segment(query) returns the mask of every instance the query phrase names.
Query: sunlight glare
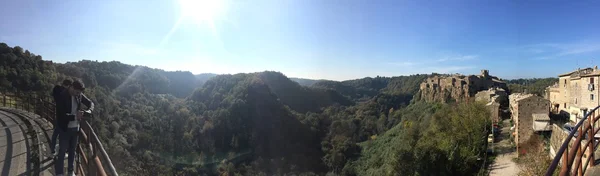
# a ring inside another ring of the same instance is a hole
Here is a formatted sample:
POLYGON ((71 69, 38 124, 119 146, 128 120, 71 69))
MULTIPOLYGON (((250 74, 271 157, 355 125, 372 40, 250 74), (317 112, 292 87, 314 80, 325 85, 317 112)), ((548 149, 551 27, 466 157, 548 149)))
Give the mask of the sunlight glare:
POLYGON ((202 23, 209 22, 207 23, 212 23, 218 18, 223 15, 226 9, 226 4, 225 0, 180 0, 181 12, 183 16, 191 18, 197 22, 202 23))

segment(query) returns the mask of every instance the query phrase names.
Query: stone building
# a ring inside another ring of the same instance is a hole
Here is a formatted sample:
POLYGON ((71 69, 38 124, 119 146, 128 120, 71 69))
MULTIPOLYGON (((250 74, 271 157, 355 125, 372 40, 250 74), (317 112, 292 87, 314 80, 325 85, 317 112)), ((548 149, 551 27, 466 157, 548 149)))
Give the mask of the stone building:
POLYGON ((550 101, 554 112, 564 114, 569 116, 570 121, 577 123, 589 109, 592 109, 600 105, 600 101, 598 97, 600 90, 598 89, 600 76, 600 71, 597 67, 580 69, 567 73, 559 75, 559 82, 556 84, 551 86, 546 89, 546 96, 550 101))
POLYGON ((490 76, 488 70, 482 70, 480 75, 471 75, 467 76, 455 74, 456 75, 436 75, 429 78, 420 84, 420 97, 426 101, 430 102, 432 101, 445 102, 450 100, 463 101, 472 97, 478 92, 484 90, 496 87, 508 90, 506 84, 496 77, 490 76))
POLYGON ((507 94, 505 90, 501 88, 494 88, 496 87, 486 90, 475 93, 475 100, 478 101, 486 103, 486 106, 489 108, 491 115, 490 119, 494 122, 499 122, 500 120, 500 116, 502 109, 506 109, 508 105, 508 98, 507 94))
POLYGON ((517 93, 509 95, 511 117, 515 126, 514 138, 518 153, 520 153, 520 145, 528 141, 534 130, 534 116, 544 116, 541 114, 549 114, 550 101, 542 97, 536 96, 532 94, 526 94, 517 93))
POLYGON ((503 101, 507 100, 508 97, 506 92, 504 89, 500 88, 490 88, 490 89, 477 92, 475 95, 475 100, 478 101, 486 102, 497 101, 497 103, 501 103, 503 101))

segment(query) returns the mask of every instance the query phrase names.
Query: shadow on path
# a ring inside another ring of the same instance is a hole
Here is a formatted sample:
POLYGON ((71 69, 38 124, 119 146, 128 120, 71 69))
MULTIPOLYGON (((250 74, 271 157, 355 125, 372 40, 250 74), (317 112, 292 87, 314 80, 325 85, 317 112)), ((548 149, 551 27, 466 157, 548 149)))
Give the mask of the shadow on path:
MULTIPOLYGON (((12 134, 10 129, 9 128, 5 128, 6 138, 6 143, 12 145, 7 145, 6 148, 4 163, 3 168, 1 175, 4 176, 8 176, 10 171, 12 155, 13 150, 12 139, 12 134)), ((6 123, 1 119, 0 118, 0 123, 5 127, 7 127, 6 123)))

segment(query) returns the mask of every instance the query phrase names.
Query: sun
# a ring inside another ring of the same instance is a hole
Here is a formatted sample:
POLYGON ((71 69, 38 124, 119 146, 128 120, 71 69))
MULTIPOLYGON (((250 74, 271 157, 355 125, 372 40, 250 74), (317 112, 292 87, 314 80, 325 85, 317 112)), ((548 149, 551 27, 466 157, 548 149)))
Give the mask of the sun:
POLYGON ((169 40, 174 33, 179 29, 181 24, 186 22, 190 22, 194 23, 199 27, 208 27, 211 31, 214 36, 220 41, 216 22, 225 21, 227 20, 228 7, 235 4, 231 4, 230 0, 176 0, 179 2, 180 10, 180 16, 168 33, 164 36, 160 43, 160 47, 164 46, 169 40))
POLYGON ((226 0, 179 0, 181 11, 182 17, 190 18, 196 22, 201 23, 209 23, 211 24, 224 14, 226 10, 227 5, 226 4, 226 0))

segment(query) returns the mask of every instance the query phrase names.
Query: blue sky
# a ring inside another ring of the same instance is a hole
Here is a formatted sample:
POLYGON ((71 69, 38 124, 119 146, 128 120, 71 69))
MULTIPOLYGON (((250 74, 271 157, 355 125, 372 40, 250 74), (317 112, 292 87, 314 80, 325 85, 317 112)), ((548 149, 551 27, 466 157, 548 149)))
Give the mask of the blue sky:
POLYGON ((195 73, 233 73, 271 70, 280 71, 291 77, 318 78, 341 80, 373 76, 389 76, 436 72, 449 73, 478 74, 480 69, 490 69, 490 74, 505 78, 555 77, 560 73, 593 65, 600 65, 600 1, 511 1, 507 0, 489 1, 457 1, 451 0, 429 1, 375 0, 263 0, 241 1, 226 0, 207 2, 188 3, 184 0, 108 0, 99 1, 73 0, 49 1, 38 0, 0 1, 0 41, 12 46, 20 46, 55 62, 78 61, 82 59, 104 61, 117 60, 128 64, 141 65, 168 70, 183 70, 195 73))

